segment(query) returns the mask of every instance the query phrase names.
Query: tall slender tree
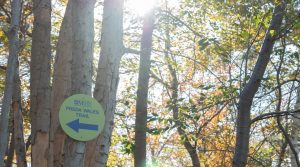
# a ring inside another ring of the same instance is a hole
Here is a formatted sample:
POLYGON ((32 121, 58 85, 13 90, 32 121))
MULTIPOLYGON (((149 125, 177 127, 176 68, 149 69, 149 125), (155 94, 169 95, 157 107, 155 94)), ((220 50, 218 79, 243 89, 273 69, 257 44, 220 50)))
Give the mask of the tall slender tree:
MULTIPOLYGON (((14 118, 13 119, 13 132, 14 134, 11 140, 14 140, 16 154, 17 164, 18 167, 27 167, 26 155, 23 128, 23 117, 22 113, 21 96, 21 83, 19 73, 19 69, 17 64, 17 68, 15 76, 14 85, 14 91, 12 101, 12 109, 14 118)), ((19 62, 16 63, 19 64, 19 62)))
POLYGON ((170 88, 171 95, 170 97, 172 109, 173 118, 175 122, 176 128, 177 126, 177 131, 183 144, 189 155, 192 161, 192 163, 193 167, 200 167, 200 163, 197 151, 197 147, 193 145, 190 141, 188 136, 183 128, 181 127, 180 122, 180 116, 178 103, 179 95, 179 83, 176 70, 176 67, 174 67, 174 64, 176 64, 175 58, 170 55, 171 50, 171 46, 170 31, 168 23, 166 26, 165 34, 166 33, 164 58, 167 64, 170 75, 171 75, 169 88, 170 88))
POLYGON ((249 148, 250 129, 251 123, 250 113, 253 99, 259 87, 270 58, 274 44, 281 32, 280 31, 285 10, 285 5, 286 7, 284 0, 275 7, 270 24, 265 37, 259 53, 257 62, 256 63, 252 74, 248 82, 243 89, 239 98, 238 109, 237 121, 236 142, 234 155, 232 167, 242 167, 246 166, 249 148))
POLYGON ((134 163, 135 167, 146 167, 146 141, 147 123, 148 89, 150 69, 151 64, 150 57, 151 59, 152 41, 152 37, 154 26, 154 11, 153 9, 148 13, 146 13, 144 17, 142 37, 141 39, 140 58, 138 85, 137 95, 136 108, 135 132, 135 142, 134 163))
MULTIPOLYGON (((296 112, 295 117, 292 117, 292 121, 291 130, 292 130, 291 135, 291 141, 297 154, 299 155, 299 148, 298 144, 299 140, 299 132, 300 122, 299 118, 300 114, 296 112)), ((291 151, 290 150, 291 167, 297 167, 297 163, 295 158, 297 158, 293 152, 291 151)), ((297 97, 295 106, 295 110, 299 110, 300 108, 300 90, 298 87, 297 93, 297 97)))
POLYGON ((56 53, 54 67, 52 86, 52 90, 51 95, 52 95, 51 114, 51 119, 50 142, 49 165, 51 167, 62 166, 63 152, 63 147, 66 135, 59 124, 58 116, 59 114, 59 109, 65 98, 69 97, 71 90, 71 72, 72 50, 72 23, 71 17, 72 19, 72 8, 70 0, 67 5, 66 9, 60 30, 59 37, 56 49, 56 53))
POLYGON ((119 66, 121 58, 123 54, 123 6, 124 0, 104 0, 103 16, 101 34, 101 41, 100 45, 101 49, 94 92, 94 97, 102 106, 105 112, 105 123, 103 131, 97 139, 88 142, 87 146, 85 162, 85 167, 105 167, 107 162, 111 142, 111 138, 114 122, 114 112, 116 104, 116 96, 118 84, 119 76, 119 66))
POLYGON ((51 52, 50 35, 51 37, 51 0, 34 0, 33 2, 34 24, 32 36, 32 48, 31 52, 30 73, 30 101, 31 130, 32 136, 31 142, 32 152, 32 166, 47 166, 48 162, 49 139, 50 119, 50 74, 51 52))
POLYGON ((9 55, 7 63, 6 75, 5 78, 5 84, 4 97, 3 97, 1 114, 0 123, 0 157, 0 167, 4 167, 4 158, 8 143, 8 127, 9 115, 11 107, 11 103, 13 94, 14 77, 17 65, 17 61, 19 49, 19 36, 18 38, 19 33, 21 9, 21 0, 13 0, 11 4, 11 12, 12 14, 10 22, 11 22, 10 27, 9 34, 8 32, 9 38, 9 55))
MULTIPOLYGON (((16 140, 10 140, 8 151, 7 156, 6 162, 5 163, 6 167, 8 167, 12 166, 13 161, 14 157, 15 147, 15 143, 14 141, 16 140)), ((14 139, 14 132, 13 132, 14 130, 12 129, 11 139, 14 139)))
MULTIPOLYGON (((95 0, 90 0, 86 1, 80 0, 73 0, 69 2, 72 6, 72 53, 71 76, 71 94, 84 94, 91 95, 92 81, 92 68, 93 52, 94 30, 94 10, 95 0)), ((85 142, 76 141, 67 136, 65 142, 64 151, 64 159, 63 166, 68 167, 84 167, 85 147, 85 142)))

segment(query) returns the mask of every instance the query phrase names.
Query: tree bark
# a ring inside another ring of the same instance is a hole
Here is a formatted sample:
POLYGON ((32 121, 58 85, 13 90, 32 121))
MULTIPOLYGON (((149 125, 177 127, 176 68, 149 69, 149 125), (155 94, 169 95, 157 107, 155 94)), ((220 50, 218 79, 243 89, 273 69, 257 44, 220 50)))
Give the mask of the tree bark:
POLYGON ((30 81, 30 101, 31 99, 30 107, 31 127, 32 139, 31 143, 32 153, 32 166, 47 166, 48 162, 49 151, 49 140, 50 118, 50 102, 51 98, 50 81, 51 48, 50 40, 51 30, 51 0, 34 0, 33 4, 34 24, 32 36, 32 48, 31 53, 30 72, 31 76, 30 81))
POLYGON ((9 146, 7 155, 7 159, 5 163, 5 166, 8 167, 12 167, 12 163, 14 156, 15 147, 14 136, 14 132, 12 131, 14 131, 12 128, 11 137, 11 138, 9 146))
POLYGON ((232 167, 242 167, 246 166, 248 153, 249 149, 250 127, 251 122, 250 113, 252 103, 254 96, 257 91, 259 87, 271 55, 274 44, 280 33, 280 30, 282 23, 285 8, 285 4, 283 1, 280 5, 276 6, 274 10, 272 18, 266 35, 260 51, 258 57, 258 59, 256 63, 252 74, 250 79, 244 88, 240 96, 240 99, 238 105, 237 125, 236 140, 235 150, 234 155, 232 167))
POLYGON ((111 137, 113 128, 114 120, 114 113, 116 102, 116 96, 118 84, 119 76, 119 66, 122 54, 123 54, 123 42, 122 44, 123 36, 123 0, 104 0, 103 18, 102 22, 101 43, 101 49, 94 92, 94 96, 96 99, 102 106, 105 112, 105 123, 103 131, 97 139, 88 142, 87 145, 85 164, 86 167, 105 167, 107 162, 111 141, 111 137))
POLYGON ((5 86, 4 95, 2 103, 1 115, 0 122, 0 156, 0 167, 4 167, 4 158, 8 143, 8 138, 9 134, 8 130, 9 114, 10 113, 13 90, 14 77, 16 69, 17 60, 19 48, 19 39, 18 37, 20 24, 21 6, 21 1, 19 0, 13 0, 11 8, 12 12, 11 22, 11 26, 9 34, 9 54, 5 79, 5 86))
MULTIPOLYGON (((291 142, 294 147, 294 149, 299 156, 299 146, 298 141, 299 143, 299 137, 300 125, 300 121, 299 119, 300 115, 299 113, 295 113, 295 117, 292 117, 291 134, 291 142)), ((298 167, 295 155, 292 151, 288 151, 290 152, 291 166, 292 167, 298 167)), ((295 106, 295 110, 299 110, 300 108, 300 90, 298 87, 297 93, 297 97, 295 106)))
POLYGON ((135 132, 135 140, 134 163, 134 167, 146 167, 146 142, 147 120, 147 112, 148 94, 148 90, 149 78, 151 62, 150 63, 152 44, 152 37, 154 26, 154 14, 153 9, 152 11, 144 15, 143 31, 141 41, 141 46, 139 71, 138 84, 137 94, 136 109, 135 132))
POLYGON ((19 75, 18 68, 17 69, 15 75, 14 91, 12 99, 12 106, 14 118, 13 123, 14 121, 13 127, 14 125, 13 132, 14 134, 12 140, 14 140, 16 154, 17 166, 20 167, 27 167, 26 155, 24 138, 23 127, 23 119, 21 101, 21 83, 19 75))
POLYGON ((52 88, 51 96, 52 94, 51 115, 51 120, 50 141, 50 145, 49 160, 48 167, 57 167, 63 165, 62 158, 63 160, 63 153, 64 143, 66 135, 63 131, 59 123, 58 114, 59 116, 59 109, 65 98, 70 97, 71 87, 71 72, 72 50, 72 19, 71 21, 72 16, 71 11, 72 11, 72 7, 70 2, 68 2, 65 13, 59 33, 59 37, 56 49, 56 54, 54 66, 54 70, 52 88))
MULTIPOLYGON (((94 10, 95 0, 72 0, 70 2, 72 6, 72 53, 71 76, 71 94, 82 94, 91 95, 92 81, 92 67, 93 53, 94 31, 94 10)), ((76 141, 70 138, 71 137, 66 137, 64 149, 64 167, 84 167, 85 147, 85 142, 76 141)))

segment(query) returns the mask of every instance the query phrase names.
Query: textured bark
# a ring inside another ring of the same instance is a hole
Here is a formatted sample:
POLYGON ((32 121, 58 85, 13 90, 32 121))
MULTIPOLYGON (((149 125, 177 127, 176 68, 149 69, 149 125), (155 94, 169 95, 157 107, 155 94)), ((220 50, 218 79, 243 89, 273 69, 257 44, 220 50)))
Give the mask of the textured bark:
POLYGON ((276 6, 266 35, 260 51, 258 57, 258 59, 256 63, 252 74, 250 79, 244 88, 240 96, 240 99, 238 105, 237 125, 236 140, 235 150, 234 155, 232 167, 242 167, 246 166, 248 153, 249 149, 250 127, 251 121, 250 116, 250 112, 252 103, 254 96, 257 91, 259 87, 271 55, 274 44, 280 32, 280 28, 282 23, 285 7, 285 5, 283 2, 278 6, 276 6), (275 32, 270 33, 271 30, 275 32))
POLYGON ((102 167, 106 166, 110 146, 111 142, 111 137, 113 128, 114 120, 114 113, 116 102, 116 95, 119 77, 119 66, 121 57, 123 53, 123 46, 122 42, 123 38, 123 0, 104 0, 103 19, 102 23, 101 42, 101 47, 100 58, 98 66, 96 81, 94 92, 94 96, 97 100, 102 106, 105 112, 105 123, 103 131, 98 138, 91 141, 87 143, 86 155, 85 162, 85 167, 102 167))
MULTIPOLYGON (((300 115, 299 113, 295 113, 295 117, 292 117, 291 134, 291 142, 294 147, 295 152, 299 155, 299 137, 300 125, 300 121, 299 119, 300 115)), ((292 152, 294 151, 290 151, 291 167, 298 167, 297 164, 296 158, 294 153, 292 152)), ((297 97, 295 106, 295 110, 299 110, 300 108, 300 90, 298 87, 297 93, 297 97)))
POLYGON ((154 15, 153 10, 144 16, 143 31, 141 40, 139 73, 138 82, 137 98, 136 105, 136 109, 135 132, 135 144, 136 148, 134 154, 134 167, 146 167, 146 142, 147 120, 147 111, 148 93, 148 89, 150 69, 151 62, 150 61, 151 55, 152 41, 152 37, 154 26, 154 15))
POLYGON ((21 10, 21 1, 19 0, 13 0, 11 4, 12 4, 11 8, 12 12, 11 21, 11 27, 9 33, 9 54, 5 79, 5 84, 4 95, 2 103, 1 115, 0 120, 0 154, 0 167, 4 167, 4 158, 8 143, 8 138, 9 134, 8 130, 9 114, 10 113, 12 97, 13 93, 14 77, 16 69, 17 60, 19 48, 19 41, 18 36, 19 30, 19 26, 21 10))
POLYGON ((56 54, 54 66, 54 70, 52 88, 51 96, 52 94, 51 115, 51 122, 50 139, 49 160, 48 167, 57 167, 62 166, 63 153, 64 143, 66 135, 63 131, 59 123, 59 119, 58 117, 59 113, 59 109, 65 98, 69 97, 71 90, 71 72, 72 50, 72 28, 71 17, 72 19, 71 10, 71 3, 68 3, 60 30, 59 37, 56 50, 56 54))
MULTIPOLYGON (((94 30, 94 10, 95 0, 72 0, 70 2, 72 6, 72 53, 71 76, 71 94, 84 94, 91 95, 92 77, 92 68, 93 52, 94 30)), ((63 166, 68 167, 84 167, 85 147, 85 142, 81 142, 73 140, 69 137, 66 137, 64 149, 64 161, 63 166)))
POLYGON ((31 125, 32 141, 32 166, 47 166, 48 161, 50 119, 50 94, 50 74, 51 52, 50 38, 51 28, 51 0, 34 0, 33 2, 34 24, 32 36, 32 46, 31 55, 30 72, 31 76, 30 81, 30 101, 31 99, 30 108, 31 125))
POLYGON ((6 159, 5 166, 8 167, 12 167, 12 163, 14 156, 15 146, 13 138, 14 140, 14 133, 12 128, 12 131, 10 143, 8 150, 7 157, 7 161, 6 159))
POLYGON ((13 122, 14 122, 13 126, 14 126, 13 131, 14 134, 12 140, 14 140, 16 154, 17 166, 20 167, 27 167, 26 155, 24 138, 23 127, 23 119, 21 101, 21 83, 19 75, 18 68, 15 74, 14 91, 12 101, 12 106, 14 118, 13 122))

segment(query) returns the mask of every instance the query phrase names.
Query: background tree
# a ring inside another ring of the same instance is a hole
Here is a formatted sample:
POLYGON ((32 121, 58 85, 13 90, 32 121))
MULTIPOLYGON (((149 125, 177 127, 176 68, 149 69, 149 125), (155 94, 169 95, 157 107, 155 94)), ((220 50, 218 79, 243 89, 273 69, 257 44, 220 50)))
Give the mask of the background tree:
POLYGON ((2 102, 2 106, 0 124, 1 128, 0 133, 1 138, 0 147, 0 157, 1 161, 0 163, 0 167, 4 167, 4 159, 5 153, 7 149, 8 139, 9 134, 8 131, 8 127, 9 115, 11 107, 11 104, 13 93, 14 77, 17 65, 17 61, 19 49, 19 40, 18 35, 19 31, 21 8, 21 1, 17 0, 13 0, 11 4, 11 14, 12 12, 11 21, 9 35, 9 55, 7 63, 7 67, 6 71, 4 96, 2 102))
POLYGON ((235 153, 233 161, 233 166, 246 166, 247 156, 248 156, 250 132, 251 121, 250 116, 250 112, 253 98, 258 89, 271 55, 274 44, 279 35, 285 9, 285 2, 281 2, 274 10, 273 16, 268 29, 265 37, 264 42, 259 53, 259 56, 250 79, 243 89, 240 96, 239 100, 237 120, 237 127, 236 140, 235 153))
POLYGON ((146 141, 147 123, 148 89, 150 73, 150 68, 151 64, 150 57, 151 59, 152 41, 152 35, 154 27, 154 12, 153 8, 150 12, 145 14, 143 24, 143 31, 141 40, 140 57, 139 74, 137 90, 136 110, 135 133, 135 149, 134 158, 136 167, 141 167, 146 166, 146 141))
MULTIPOLYGON (((298 140, 299 140, 298 134, 299 132, 298 128, 300 123, 298 118, 297 118, 299 114, 295 114, 295 117, 292 117, 291 130, 291 140, 292 144, 295 148, 295 150, 299 156, 298 140)), ((297 167, 297 164, 296 160, 297 156, 296 158, 294 154, 291 150, 290 152, 291 163, 291 167, 297 167)), ((299 102, 300 98, 299 89, 298 87, 297 93, 297 97, 295 106, 295 110, 296 110, 300 109, 299 107, 300 101, 299 102)))
POLYGON ((27 167, 26 154, 26 148, 24 140, 23 121, 22 105, 21 94, 21 82, 19 74, 19 61, 17 61, 17 65, 16 72, 14 80, 14 91, 12 99, 13 120, 13 133, 11 141, 14 141, 15 149, 16 152, 17 166, 23 167, 27 167))

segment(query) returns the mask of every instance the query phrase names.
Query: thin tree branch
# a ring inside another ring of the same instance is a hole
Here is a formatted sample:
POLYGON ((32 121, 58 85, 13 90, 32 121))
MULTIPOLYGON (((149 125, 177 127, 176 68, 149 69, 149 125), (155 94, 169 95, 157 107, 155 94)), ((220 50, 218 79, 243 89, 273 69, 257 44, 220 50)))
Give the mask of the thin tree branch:
POLYGON ((255 123, 255 122, 269 118, 280 116, 283 116, 290 115, 294 117, 294 114, 299 113, 300 113, 300 109, 296 110, 288 111, 286 111, 273 112, 262 114, 256 117, 251 120, 251 124, 255 123))
POLYGON ((181 20, 181 19, 174 15, 169 11, 165 10, 160 10, 161 12, 166 14, 175 21, 176 21, 183 25, 195 35, 199 37, 203 37, 201 34, 196 31, 186 23, 181 20))
POLYGON ((170 85, 166 82, 162 80, 164 79, 162 79, 156 75, 153 71, 150 71, 150 77, 154 78, 156 80, 160 83, 164 85, 166 88, 170 88, 170 85))
POLYGON ((214 118, 220 114, 227 105, 229 103, 227 103, 224 105, 211 117, 200 126, 196 134, 196 138, 200 138, 199 137, 203 128, 207 126, 214 118))
POLYGON ((140 55, 140 51, 135 49, 129 48, 124 47, 124 54, 127 54, 125 53, 129 54, 133 54, 140 55))

